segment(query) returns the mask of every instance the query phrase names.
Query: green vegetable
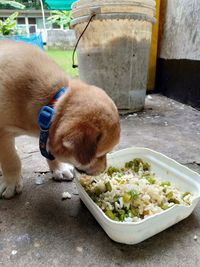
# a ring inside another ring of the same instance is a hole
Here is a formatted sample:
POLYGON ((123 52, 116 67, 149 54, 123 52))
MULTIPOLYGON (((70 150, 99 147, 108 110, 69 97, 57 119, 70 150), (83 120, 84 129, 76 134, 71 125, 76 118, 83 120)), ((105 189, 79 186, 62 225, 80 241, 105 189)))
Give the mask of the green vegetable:
POLYGON ((142 165, 143 171, 148 171, 150 170, 150 166, 147 162, 143 162, 143 160, 139 158, 137 158, 133 160, 133 164, 134 168, 133 168, 135 172, 138 172, 140 167, 140 165, 142 165))
POLYGON ((123 209, 119 210, 118 211, 118 215, 119 213, 118 217, 120 221, 124 221, 126 213, 125 214, 125 210, 121 210, 123 209))
POLYGON ((109 176, 112 176, 114 172, 115 173, 120 172, 120 170, 121 169, 110 166, 106 172, 109 176))
POLYGON ((150 169, 150 164, 146 163, 148 162, 143 162, 143 170, 145 171, 149 171, 150 169))
POLYGON ((124 175, 122 173, 118 173, 117 176, 119 178, 120 178, 124 175))
POLYGON ((170 206, 163 204, 161 204, 160 207, 161 208, 164 210, 166 210, 170 208, 170 206))
POLYGON ((163 188, 162 192, 163 191, 165 194, 167 192, 167 188, 163 188))
POLYGON ((137 172, 139 171, 140 163, 144 163, 143 162, 141 159, 137 158, 133 160, 133 163, 134 167, 133 168, 134 172, 138 173, 137 172))
POLYGON ((113 199, 114 202, 117 202, 119 198, 116 194, 113 199))
POLYGON ((130 217, 133 217, 133 215, 131 211, 132 210, 128 210, 127 214, 129 218, 130 217))
POLYGON ((130 161, 125 163, 125 168, 132 168, 134 163, 133 161, 130 161))
POLYGON ((185 192, 184 194, 183 192, 182 198, 183 198, 191 193, 189 192, 185 192))
POLYGON ((151 184, 155 184, 155 179, 150 176, 147 176, 145 177, 147 181, 151 184))
POLYGON ((115 220, 116 217, 115 217, 114 213, 110 210, 106 210, 105 213, 110 219, 115 220))
POLYGON ((173 197, 173 192, 170 192, 166 194, 166 197, 170 199, 171 198, 173 197))
POLYGON ((136 208, 132 207, 131 210, 132 215, 135 217, 139 217, 139 212, 138 208, 136 208))
POLYGON ((161 186, 166 186, 164 185, 169 186, 172 184, 169 182, 161 182, 161 186))
POLYGON ((112 190, 112 186, 110 182, 109 181, 105 184, 106 190, 107 191, 111 192, 112 190))
POLYGON ((131 194, 129 193, 125 193, 123 196, 123 201, 124 203, 128 203, 131 199, 131 194))
POLYGON ((121 180, 120 179, 119 184, 125 184, 127 182, 125 180, 121 180))
POLYGON ((101 189, 98 187, 96 187, 95 190, 95 195, 98 196, 102 193, 101 189))
POLYGON ((174 198, 173 197, 173 192, 170 192, 166 194, 167 199, 168 197, 168 202, 171 203, 180 204, 179 200, 178 200, 174 198))
POLYGON ((140 193, 137 191, 133 189, 134 190, 129 191, 130 196, 131 194, 131 199, 136 199, 139 195, 140 193))
POLYGON ((174 198, 172 198, 168 200, 169 203, 180 204, 180 201, 174 198))

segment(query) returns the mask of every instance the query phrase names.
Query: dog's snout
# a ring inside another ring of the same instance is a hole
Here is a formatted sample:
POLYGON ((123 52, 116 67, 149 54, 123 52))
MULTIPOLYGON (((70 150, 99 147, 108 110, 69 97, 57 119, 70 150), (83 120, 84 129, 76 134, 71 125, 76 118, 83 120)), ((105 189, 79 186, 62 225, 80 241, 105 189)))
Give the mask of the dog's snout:
POLYGON ((80 169, 76 167, 75 166, 75 170, 82 174, 89 174, 84 170, 80 169))

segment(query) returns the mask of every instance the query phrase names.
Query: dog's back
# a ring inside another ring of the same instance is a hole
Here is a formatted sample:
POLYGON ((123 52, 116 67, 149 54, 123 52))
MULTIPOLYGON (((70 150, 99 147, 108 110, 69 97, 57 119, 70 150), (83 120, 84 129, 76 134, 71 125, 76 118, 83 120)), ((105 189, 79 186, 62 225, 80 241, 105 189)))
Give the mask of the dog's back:
POLYGON ((45 102, 51 99, 57 90, 64 85, 68 84, 68 79, 66 74, 58 67, 56 63, 52 60, 42 51, 34 46, 23 43, 11 41, 0 41, 0 128, 10 124, 15 125, 17 121, 21 120, 21 124, 27 123, 26 117, 31 117, 29 113, 34 109, 30 108, 34 105, 38 105, 38 108, 45 102))

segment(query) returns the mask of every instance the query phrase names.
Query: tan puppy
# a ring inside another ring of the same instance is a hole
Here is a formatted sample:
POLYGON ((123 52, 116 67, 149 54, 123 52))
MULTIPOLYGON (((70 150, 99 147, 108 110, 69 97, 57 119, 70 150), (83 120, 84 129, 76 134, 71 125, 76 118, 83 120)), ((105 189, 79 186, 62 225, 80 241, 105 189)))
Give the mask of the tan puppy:
POLYGON ((50 169, 53 173, 53 176, 58 179, 67 179, 72 178, 72 174, 67 170, 61 170, 59 162, 67 162, 72 164, 79 169, 91 174, 96 174, 105 169, 106 165, 106 154, 118 143, 120 134, 119 116, 116 107, 113 102, 104 91, 94 86, 88 85, 78 80, 74 80, 70 81, 64 72, 43 52, 39 49, 27 44, 4 41, 0 41, 0 162, 3 173, 3 179, 0 183, 0 196, 7 198, 11 198, 16 193, 20 193, 22 189, 21 164, 15 148, 14 141, 15 137, 23 134, 35 136, 39 136, 40 129, 37 123, 37 117, 42 106, 47 105, 61 87, 67 87, 68 91, 62 96, 58 100, 55 105, 55 114, 49 130, 48 148, 55 158, 53 161, 48 161, 50 169))

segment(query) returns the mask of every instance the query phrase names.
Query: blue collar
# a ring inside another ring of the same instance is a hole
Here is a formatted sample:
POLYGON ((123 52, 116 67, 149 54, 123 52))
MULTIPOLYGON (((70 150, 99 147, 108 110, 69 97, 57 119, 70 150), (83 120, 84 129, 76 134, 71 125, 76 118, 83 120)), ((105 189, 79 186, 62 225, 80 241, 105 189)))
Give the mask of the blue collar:
POLYGON ((47 150, 47 142, 49 134, 49 128, 50 128, 54 113, 55 113, 54 109, 54 105, 57 101, 68 89, 68 88, 63 87, 58 91, 48 105, 42 107, 40 110, 37 120, 37 122, 40 127, 39 147, 40 149, 41 154, 46 158, 50 160, 54 160, 56 158, 48 151, 47 150))

